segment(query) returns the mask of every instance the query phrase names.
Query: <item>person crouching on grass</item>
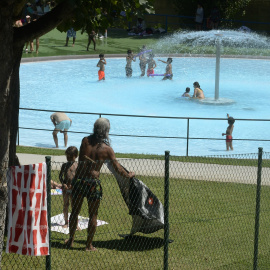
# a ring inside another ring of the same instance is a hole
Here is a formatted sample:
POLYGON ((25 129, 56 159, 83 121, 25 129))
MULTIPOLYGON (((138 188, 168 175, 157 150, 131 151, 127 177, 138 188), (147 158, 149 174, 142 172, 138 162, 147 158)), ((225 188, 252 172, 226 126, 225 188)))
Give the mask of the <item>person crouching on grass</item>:
POLYGON ((226 148, 228 152, 230 149, 233 150, 232 141, 232 134, 234 126, 233 123, 234 125, 235 120, 234 118, 229 116, 229 114, 227 114, 228 120, 229 127, 228 125, 226 132, 227 133, 222 133, 222 136, 226 135, 226 148))
POLYGON ((105 71, 106 59, 104 58, 104 54, 100 54, 99 57, 100 59, 97 65, 97 67, 99 67, 100 68, 98 72, 99 79, 100 80, 98 81, 105 80, 105 71))

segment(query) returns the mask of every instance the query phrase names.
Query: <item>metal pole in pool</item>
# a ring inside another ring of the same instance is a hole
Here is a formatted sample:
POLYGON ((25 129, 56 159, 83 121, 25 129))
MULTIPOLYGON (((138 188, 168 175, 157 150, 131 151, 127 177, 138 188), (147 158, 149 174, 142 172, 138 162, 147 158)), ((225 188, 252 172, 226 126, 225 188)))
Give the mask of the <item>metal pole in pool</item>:
POLYGON ((216 65, 215 82, 215 100, 219 99, 219 83, 220 67, 220 50, 221 44, 220 37, 223 35, 219 34, 214 34, 217 36, 216 43, 216 65))

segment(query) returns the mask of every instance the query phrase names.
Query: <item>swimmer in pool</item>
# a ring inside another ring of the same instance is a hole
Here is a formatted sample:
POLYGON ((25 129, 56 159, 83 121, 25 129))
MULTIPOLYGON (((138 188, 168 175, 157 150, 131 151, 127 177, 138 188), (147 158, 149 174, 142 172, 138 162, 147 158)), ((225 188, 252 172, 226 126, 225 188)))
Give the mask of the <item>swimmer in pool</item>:
POLYGON ((165 80, 169 79, 172 80, 173 75, 172 72, 172 67, 171 62, 172 64, 172 58, 168 58, 167 61, 165 61, 158 59, 158 61, 160 61, 166 64, 167 64, 164 76, 165 77, 161 80, 165 80))
POLYGON ((235 119, 234 118, 229 116, 229 114, 227 114, 228 120, 229 127, 228 125, 226 132, 227 133, 222 133, 222 136, 226 135, 226 148, 228 152, 230 149, 233 150, 232 141, 232 134, 234 126, 235 119))
POLYGON ((193 98, 202 99, 204 99, 205 98, 203 90, 201 89, 199 84, 198 82, 194 82, 193 84, 194 90, 193 98))
POLYGON ((182 97, 190 97, 189 91, 190 93, 190 88, 188 87, 186 87, 186 91, 183 93, 182 97))

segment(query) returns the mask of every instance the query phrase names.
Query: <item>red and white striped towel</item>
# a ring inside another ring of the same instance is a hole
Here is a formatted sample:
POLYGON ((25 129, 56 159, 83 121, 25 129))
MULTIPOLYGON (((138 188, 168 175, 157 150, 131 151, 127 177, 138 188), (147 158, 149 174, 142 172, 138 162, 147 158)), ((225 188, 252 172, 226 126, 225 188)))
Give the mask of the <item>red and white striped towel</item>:
POLYGON ((49 255, 49 235, 47 217, 47 203, 46 180, 46 162, 42 163, 22 166, 13 166, 9 168, 8 175, 9 199, 8 228, 8 233, 6 249, 6 253, 15 253, 23 255, 39 256, 42 255, 49 255))

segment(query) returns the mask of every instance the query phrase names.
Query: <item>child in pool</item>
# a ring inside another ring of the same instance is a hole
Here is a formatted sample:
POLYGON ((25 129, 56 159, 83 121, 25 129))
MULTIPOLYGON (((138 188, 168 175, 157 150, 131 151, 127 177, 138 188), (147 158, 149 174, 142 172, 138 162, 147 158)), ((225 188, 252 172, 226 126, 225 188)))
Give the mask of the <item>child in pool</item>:
POLYGON ((105 80, 105 69, 106 61, 104 57, 104 54, 100 54, 99 57, 100 59, 97 65, 97 67, 100 67, 100 70, 98 71, 99 81, 104 80, 105 80))
POLYGON ((132 61, 136 62, 134 61, 136 61, 136 57, 135 59, 133 53, 131 50, 128 50, 127 53, 128 54, 126 58, 126 62, 127 62, 125 69, 126 71, 126 75, 127 77, 131 77, 132 75, 132 61))
POLYGON ((72 188, 71 183, 73 178, 74 178, 76 170, 78 166, 78 162, 77 164, 76 159, 78 156, 78 150, 75 146, 71 146, 66 149, 65 153, 67 161, 67 162, 62 165, 59 176, 59 179, 62 184, 63 205, 63 212, 65 223, 62 227, 67 228, 68 226, 68 214, 69 202, 72 201, 71 198, 71 194, 72 188))
POLYGON ((149 56, 149 58, 147 62, 148 64, 147 75, 149 78, 150 74, 154 74, 154 67, 155 69, 157 65, 156 64, 155 60, 152 58, 154 58, 154 54, 152 53, 150 53, 149 56))
POLYGON ((229 127, 228 125, 226 132, 227 133, 222 133, 222 136, 226 135, 226 148, 228 152, 230 148, 232 150, 233 150, 232 141, 233 137, 232 139, 232 134, 234 126, 233 123, 234 125, 235 120, 234 118, 229 116, 229 114, 227 114, 228 120, 229 127))
POLYGON ((186 91, 183 93, 182 97, 190 97, 189 91, 190 93, 190 88, 188 87, 186 87, 186 91))
POLYGON ((146 58, 144 53, 142 53, 146 50, 146 46, 144 44, 141 49, 141 54, 139 56, 140 63, 139 64, 141 71, 141 77, 143 77, 145 75, 145 71, 147 62, 147 58, 146 58))
POLYGON ((160 61, 166 64, 167 64, 166 69, 164 76, 165 77, 161 80, 165 80, 169 79, 172 80, 173 75, 172 72, 172 66, 171 64, 173 60, 171 59, 173 58, 168 58, 167 61, 165 61, 158 59, 158 61, 160 61))

